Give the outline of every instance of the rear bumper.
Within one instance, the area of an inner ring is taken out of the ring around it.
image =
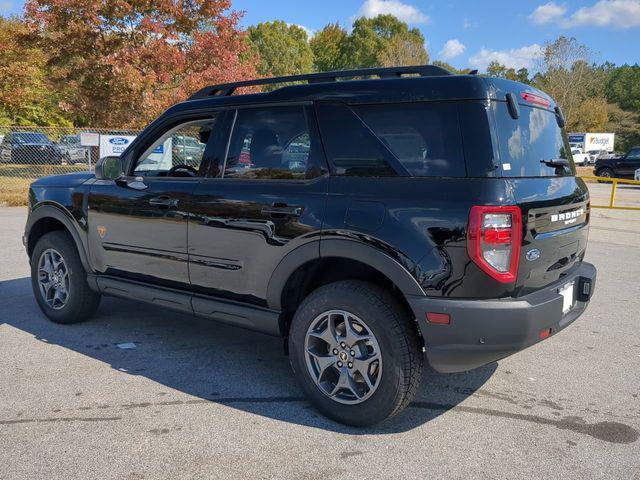
[[[576,270],[552,285],[523,297],[491,300],[461,300],[411,296],[407,299],[418,321],[425,342],[426,354],[431,366],[439,372],[459,372],[469,370],[506,357],[541,341],[540,332],[551,329],[551,336],[567,327],[583,313],[594,291],[597,270],[593,265],[583,262]],[[563,299],[558,290],[571,281],[575,282],[573,307],[563,315]],[[426,319],[426,312],[446,313],[450,315],[451,320],[449,325],[431,324]]]

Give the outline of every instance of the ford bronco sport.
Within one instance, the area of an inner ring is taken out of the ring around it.
[[[324,414],[345,424],[369,426],[406,408],[418,389],[425,360],[439,372],[460,372],[499,360],[561,331],[583,313],[594,290],[596,269],[584,261],[590,211],[588,189],[576,176],[561,111],[549,96],[525,84],[474,75],[453,75],[435,65],[314,74],[210,86],[165,112],[136,138],[120,157],[103,157],[93,173],[77,173],[40,179],[30,186],[30,213],[23,239],[31,262],[33,291],[41,309],[53,322],[70,323],[86,320],[96,311],[101,295],[131,298],[282,337],[295,375],[306,397]],[[172,138],[195,137],[203,148],[195,164],[173,154]],[[232,95],[238,88],[281,82],[290,84],[269,92]]]

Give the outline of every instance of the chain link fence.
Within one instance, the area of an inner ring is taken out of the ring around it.
[[[93,170],[94,166],[100,155],[100,147],[89,147],[81,145],[80,133],[96,133],[111,140],[120,136],[128,142],[130,138],[137,135],[137,131],[103,128],[38,127],[0,126],[0,205],[26,205],[29,184],[39,178],[51,175]],[[125,142],[121,139],[117,144],[122,148]]]

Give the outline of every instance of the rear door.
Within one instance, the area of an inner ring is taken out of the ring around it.
[[[189,225],[189,259],[191,283],[194,291],[228,299],[245,301],[265,306],[268,283],[275,268],[288,253],[301,246],[318,240],[323,219],[328,181],[328,175],[311,105],[297,104],[240,108],[233,112],[233,131],[228,144],[225,165],[219,174],[203,180],[193,194],[193,203]],[[194,298],[194,307],[198,312],[198,300]]]
[[[499,156],[501,161],[502,176],[508,179],[515,203],[522,209],[523,242],[516,286],[519,294],[524,294],[552,283],[583,260],[587,244],[589,215],[589,195],[587,187],[581,179],[576,177],[573,162],[568,153],[570,149],[564,131],[560,127],[550,102],[546,108],[524,101],[519,105],[521,116],[517,119],[512,118],[505,102],[494,101],[492,106],[497,130]],[[545,98],[533,99],[540,104]]]

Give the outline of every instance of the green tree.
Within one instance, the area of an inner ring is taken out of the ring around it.
[[[353,30],[349,37],[345,51],[348,65],[352,68],[364,68],[381,66],[384,60],[387,64],[393,53],[409,46],[411,60],[425,63],[428,58],[424,45],[425,39],[417,28],[410,29],[406,23],[401,21],[392,15],[380,15],[373,18],[359,18],[353,24]],[[397,61],[407,60],[406,56]]]
[[[633,146],[640,145],[640,116],[638,113],[620,108],[618,104],[609,104],[607,108],[609,122],[605,131],[615,132],[616,136],[616,151],[626,151]]]
[[[429,57],[424,47],[424,41],[420,42],[411,38],[407,38],[398,35],[391,38],[383,50],[378,56],[378,61],[381,67],[404,66],[423,65],[428,63]]]
[[[346,30],[337,23],[326,25],[323,29],[315,33],[309,42],[313,55],[315,70],[321,72],[339,70],[348,68],[348,63],[346,59],[346,54],[347,44],[349,36]]]
[[[528,69],[523,67],[516,71],[514,68],[505,66],[496,61],[492,61],[487,68],[487,75],[494,77],[503,78],[528,84],[530,82]]]
[[[48,59],[43,51],[31,42],[28,36],[28,28],[20,18],[6,18],[0,17],[0,124],[11,125],[67,126],[71,123],[66,119],[58,101],[58,95],[47,88],[47,76],[46,64]]]
[[[568,130],[576,130],[580,124],[599,123],[595,120],[586,118],[591,112],[581,107],[588,98],[602,97],[604,93],[604,79],[593,66],[593,52],[587,47],[579,43],[576,38],[569,38],[562,36],[556,40],[545,45],[540,67],[540,73],[534,79],[534,85],[552,96],[564,111],[567,121]],[[593,116],[600,115],[601,112],[594,112]]]
[[[469,68],[461,69],[457,69],[451,65],[446,62],[440,60],[436,60],[431,63],[435,66],[438,66],[447,70],[452,73],[457,74],[465,75],[470,73],[473,70]]]
[[[637,64],[633,65],[624,65],[617,68],[610,69],[605,89],[606,95],[609,102],[618,104],[622,109],[631,110],[640,113],[640,65]]]
[[[272,22],[265,22],[248,28],[248,38],[252,48],[260,56],[260,62],[258,68],[258,74],[265,76],[281,76],[298,74],[311,72],[313,65],[313,52],[309,44],[307,33],[301,27],[294,25],[287,25],[284,21],[277,20]]]

